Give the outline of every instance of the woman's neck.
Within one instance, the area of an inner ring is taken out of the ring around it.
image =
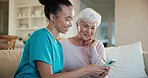
[[[47,28],[51,33],[55,39],[56,39],[59,34],[59,32],[55,29],[54,25],[50,22],[47,27]]]
[[[77,35],[76,36],[69,38],[70,42],[73,42],[71,43],[77,46],[85,46],[85,41],[82,39]]]

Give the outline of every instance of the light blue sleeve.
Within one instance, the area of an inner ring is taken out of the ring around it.
[[[49,39],[51,39],[49,35],[48,34],[44,32],[45,33],[39,33],[41,34],[37,33],[33,35],[32,34],[32,38],[30,38],[30,60],[29,61],[31,65],[32,63],[33,67],[35,65],[35,61],[38,60],[44,62],[48,64],[49,64],[53,65],[52,64],[53,50],[52,52],[51,48],[52,43],[51,45],[52,42],[50,41],[53,41]]]

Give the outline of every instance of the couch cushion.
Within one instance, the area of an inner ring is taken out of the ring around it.
[[[110,71],[109,73],[109,77],[112,78],[145,78],[147,77],[144,68],[145,70],[144,64],[142,52],[141,43],[139,42],[135,42],[137,43],[121,46],[117,47],[113,47],[107,48],[105,49],[107,54],[107,60],[112,59],[112,58],[117,60],[117,61],[114,66],[112,66]]]
[[[0,77],[3,78],[13,78],[13,76],[16,70],[19,63],[21,54],[21,50],[0,50]]]
[[[148,51],[146,52],[145,50],[143,54],[144,55],[144,59],[145,69],[148,76]]]

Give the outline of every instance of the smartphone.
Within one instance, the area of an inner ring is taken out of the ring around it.
[[[116,59],[111,59],[107,61],[104,65],[105,66],[110,66],[114,65],[114,64],[116,61]]]

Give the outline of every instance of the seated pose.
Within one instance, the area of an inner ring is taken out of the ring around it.
[[[79,14],[77,18],[76,23],[78,34],[73,37],[67,38],[69,39],[64,39],[60,40],[61,43],[63,47],[65,58],[65,71],[69,71],[76,70],[85,66],[92,64],[96,64],[100,67],[98,69],[102,70],[102,67],[105,67],[105,66],[102,65],[105,64],[106,56],[103,44],[102,42],[93,38],[92,38],[95,33],[96,30],[99,25],[100,25],[101,21],[101,16],[97,12],[90,8],[85,8],[87,9],[82,10]],[[84,76],[89,77],[87,76],[91,77],[93,76],[98,78],[98,76],[102,78],[107,77],[107,75],[109,71],[110,68],[108,67],[107,66],[104,72],[99,75],[97,75],[93,73],[90,75]]]
[[[68,0],[39,0],[42,5],[43,3],[44,7],[44,12],[49,21],[49,23],[47,27],[46,28],[42,28],[32,33],[29,38],[25,44],[24,50],[22,55],[20,63],[16,72],[14,76],[14,78],[77,78],[85,74],[94,73],[99,74],[105,71],[106,70],[99,70],[99,66],[95,65],[96,64],[86,66],[80,69],[74,71],[62,73],[64,66],[64,62],[63,49],[59,41],[55,39],[59,34],[60,33],[66,33],[68,30],[72,25],[72,23],[74,12],[71,2]],[[105,68],[106,67],[102,68],[105,69]]]

